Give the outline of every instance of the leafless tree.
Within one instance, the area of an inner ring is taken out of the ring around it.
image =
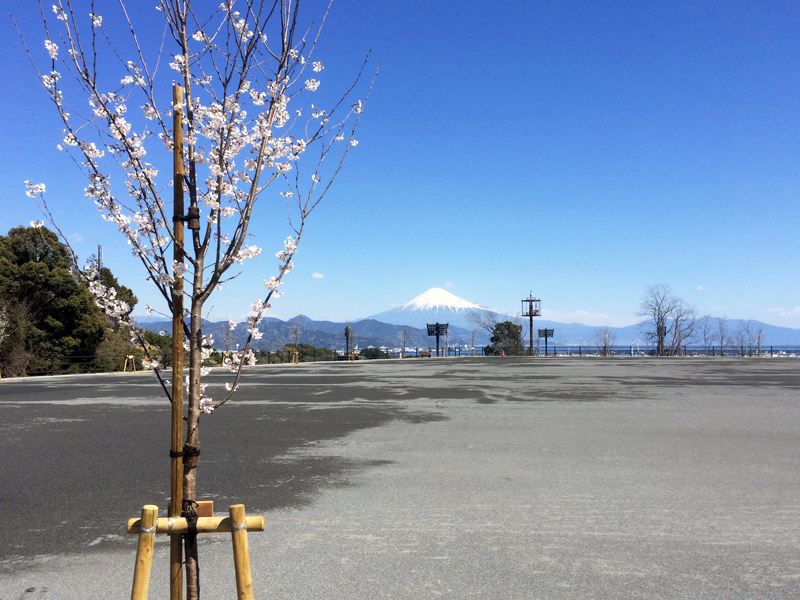
[[[674,294],[668,285],[661,284],[649,286],[643,295],[637,315],[647,319],[641,326],[642,333],[656,345],[656,351],[658,356],[668,356],[680,354],[682,347],[693,341],[696,325],[696,309]]]
[[[747,338],[748,352],[749,356],[761,356],[761,346],[764,341],[763,327],[756,322],[749,320],[743,324],[743,328],[746,333]]]
[[[681,302],[672,313],[672,327],[671,336],[668,336],[668,355],[677,355],[681,353],[683,348],[695,341],[696,331],[696,309],[692,306]]]
[[[747,332],[744,328],[742,323],[740,322],[739,326],[734,332],[733,337],[735,344],[735,346],[739,353],[742,357],[746,355],[745,347],[747,346],[748,342],[748,336]]]
[[[295,347],[299,347],[300,340],[302,331],[302,326],[299,317],[295,322],[292,329],[291,333],[292,337],[292,341]]]
[[[597,329],[595,335],[595,344],[601,356],[611,356],[611,349],[616,343],[617,336],[615,331],[609,327],[605,326]]]
[[[401,359],[404,359],[405,350],[407,342],[409,335],[408,328],[404,328],[398,332],[398,337],[402,344]]]
[[[709,315],[705,315],[699,319],[699,324],[698,329],[699,335],[702,341],[705,355],[707,356],[709,348],[713,345],[716,335],[714,331],[714,325],[713,318]]]
[[[488,333],[492,335],[498,322],[498,314],[490,310],[478,311],[473,310],[467,313],[467,320],[478,328],[483,329]]]
[[[228,324],[226,328],[225,341],[225,354],[228,358],[230,356],[231,344],[231,332],[238,326],[233,320],[229,320]]]
[[[725,348],[730,345],[730,340],[728,330],[728,320],[726,316],[723,315],[717,318],[717,326],[716,341],[718,341],[720,346],[720,356],[724,357]]]
[[[747,355],[752,357],[757,344],[757,334],[755,326],[751,320],[741,321],[740,322],[739,330],[737,332],[737,336],[740,344],[742,355],[745,353],[745,346],[747,349]]]
[[[300,339],[302,330],[301,321],[299,317],[295,322],[293,326],[291,334],[294,347],[292,358],[293,364],[298,364],[299,362]]]
[[[763,327],[759,326],[755,330],[755,341],[757,349],[757,355],[761,357],[762,351],[762,344],[764,344],[765,338],[763,330]]]

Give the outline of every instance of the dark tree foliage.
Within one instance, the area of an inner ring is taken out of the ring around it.
[[[124,324],[120,324],[106,330],[106,334],[104,339],[97,349],[98,368],[104,371],[121,371],[125,366],[127,357],[133,356],[136,368],[141,368],[141,361],[145,356],[142,348],[131,343],[130,328]],[[150,358],[158,360],[160,364],[167,367],[171,366],[172,352],[171,337],[159,335],[151,331],[145,330],[143,337]]]
[[[55,233],[43,227],[18,227],[10,230],[7,236],[0,236],[0,307],[5,307],[14,322],[14,336],[4,336],[0,353],[7,357],[13,352],[20,352],[30,356],[93,356],[98,345],[103,339],[106,328],[106,318],[94,302],[86,287],[75,279],[71,273],[69,251],[58,239]]]
[[[494,327],[492,336],[490,339],[491,344],[485,348],[485,354],[513,356],[525,354],[522,337],[522,326],[516,324],[511,321],[498,322]]]
[[[363,349],[360,353],[364,358],[369,359],[388,359],[389,355],[385,352],[377,348],[372,347]]]
[[[162,356],[171,356],[172,350],[172,337],[168,335],[161,335],[145,329],[143,336],[144,341],[151,350],[159,350],[156,354],[160,354]]]

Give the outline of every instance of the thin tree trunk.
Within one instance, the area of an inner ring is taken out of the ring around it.
[[[187,435],[184,452],[183,499],[184,497],[183,514],[190,522],[196,520],[196,472],[199,461],[200,442],[199,435],[200,401],[201,392],[200,381],[202,357],[202,303],[194,297],[190,317],[190,328],[191,332],[189,354],[190,361],[189,376],[189,399],[187,417]],[[186,584],[187,600],[200,600],[199,568],[196,531],[191,529],[184,537],[184,545],[186,564]],[[202,288],[202,261],[199,261],[195,275],[195,291]]]

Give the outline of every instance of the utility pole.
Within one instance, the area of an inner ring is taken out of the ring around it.
[[[533,357],[533,320],[534,316],[541,316],[541,310],[540,306],[541,300],[533,297],[531,292],[528,299],[522,299],[522,316],[526,316],[529,317],[529,339],[530,343],[529,354]]]

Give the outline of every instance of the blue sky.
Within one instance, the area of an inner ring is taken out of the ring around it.
[[[440,287],[471,301],[513,314],[532,290],[551,319],[599,325],[630,325],[646,285],[664,282],[703,314],[756,319],[778,325],[800,328],[800,284],[798,278],[800,199],[800,5],[795,2],[516,2],[470,3],[443,1],[394,3],[338,0],[328,20],[318,55],[325,63],[323,87],[344,88],[368,50],[383,64],[354,149],[334,188],[313,217],[273,315],[283,319],[302,313],[316,319],[353,320],[402,304],[430,287]],[[82,195],[85,183],[66,155],[57,152],[61,127],[33,73],[9,19],[3,21],[1,109],[7,117],[0,146],[2,197],[0,231],[41,218],[22,181],[46,182],[51,207],[82,258],[104,245],[106,265],[147,304],[160,304],[122,238]],[[262,280],[274,274],[274,253],[289,230],[281,219],[282,200],[266,199],[257,219],[264,256],[246,263],[243,275],[212,298],[213,317],[242,317],[263,290]],[[35,52],[45,53],[35,5],[21,2],[12,12]],[[135,17],[158,19],[159,12],[141,7]],[[304,9],[315,14],[322,3],[308,2]]]

